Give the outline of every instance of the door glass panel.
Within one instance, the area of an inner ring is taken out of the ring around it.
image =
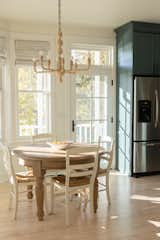
[[[97,137],[100,136],[102,137],[102,139],[107,136],[107,126],[106,121],[92,121],[92,142],[97,142]]]
[[[76,96],[79,97],[91,97],[91,77],[90,77],[87,75],[77,75],[76,80]]]
[[[90,142],[91,136],[91,121],[76,121],[76,140],[77,142],[81,142],[85,143]]]
[[[107,119],[107,98],[105,99],[97,98],[93,98],[92,101],[92,120],[96,120],[103,119],[101,120]]]
[[[76,114],[76,119],[79,120],[90,120],[91,118],[91,104],[90,99],[86,99],[81,98],[77,99],[76,104],[77,111]]]
[[[107,85],[107,77],[97,76],[96,75],[93,79],[92,84],[92,95],[95,97],[107,97],[107,90],[108,92]]]

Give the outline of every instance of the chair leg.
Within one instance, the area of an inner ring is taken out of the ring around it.
[[[51,195],[51,214],[55,214],[55,195],[54,197],[55,193],[55,186],[53,180],[51,180],[50,195],[51,193],[50,197]]]
[[[93,192],[93,187],[90,187],[90,211],[92,216],[94,212],[94,207],[93,198],[94,190]]]
[[[9,204],[8,209],[11,210],[12,208],[13,196],[11,191],[10,190],[9,200]]]
[[[85,197],[83,210],[85,211],[86,210],[89,198],[88,193],[88,189],[86,188],[84,189]]]
[[[44,182],[44,201],[45,205],[46,215],[48,215],[48,205],[47,192],[47,183]]]
[[[108,205],[111,205],[110,195],[109,186],[109,172],[106,176],[106,192],[108,203]]]
[[[65,189],[65,222],[66,226],[69,226],[70,225],[69,212],[69,204],[70,200],[69,197],[69,193],[68,189]]]
[[[15,203],[13,204],[15,204],[14,209],[14,220],[18,219],[17,218],[18,206],[19,197],[18,194],[19,196],[18,191],[18,186],[15,193],[15,200],[14,198]]]

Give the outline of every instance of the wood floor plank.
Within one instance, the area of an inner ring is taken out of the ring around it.
[[[98,204],[99,205],[97,213],[94,217],[91,217],[88,205],[86,212],[81,209],[77,209],[73,203],[71,207],[72,225],[69,227],[65,227],[63,202],[62,195],[56,202],[56,215],[48,215],[43,222],[38,222],[36,215],[36,204],[35,200],[31,201],[22,201],[19,206],[17,221],[12,220],[12,212],[8,211],[8,197],[9,187],[7,183],[0,183],[0,239],[11,240],[30,240],[35,239],[42,240],[59,240],[83,240],[107,240],[152,240],[160,239],[160,176],[152,176],[139,178],[137,179],[113,173],[111,176],[111,208],[107,207],[105,192],[100,192]]]

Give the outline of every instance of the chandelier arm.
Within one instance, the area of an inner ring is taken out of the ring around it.
[[[46,67],[42,64],[40,64],[40,66],[42,70],[37,70],[37,68],[39,64],[39,60],[36,60],[33,65],[34,71],[37,73],[52,72],[57,72],[60,70],[58,69],[48,68]]]
[[[86,68],[82,69],[70,70],[72,69],[67,69],[66,68],[65,73],[77,74],[75,73],[87,71],[89,70],[89,67]]]

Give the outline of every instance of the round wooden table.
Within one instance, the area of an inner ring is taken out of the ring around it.
[[[55,148],[43,146],[32,145],[30,146],[20,146],[18,147],[13,149],[14,154],[22,160],[24,161],[24,165],[33,169],[33,173],[35,177],[36,181],[36,193],[37,211],[37,215],[39,220],[42,221],[44,216],[44,211],[43,207],[44,199],[44,190],[43,183],[44,177],[46,170],[51,169],[65,169],[66,165],[65,158],[65,150],[59,150],[57,151],[53,149]],[[78,157],[72,156],[74,157],[70,160],[76,163],[84,163],[84,161],[89,163],[93,161],[93,155],[88,155],[84,157],[80,156]],[[94,210],[95,214],[98,207],[97,201],[98,197],[98,182],[97,178],[96,178],[94,186]]]

